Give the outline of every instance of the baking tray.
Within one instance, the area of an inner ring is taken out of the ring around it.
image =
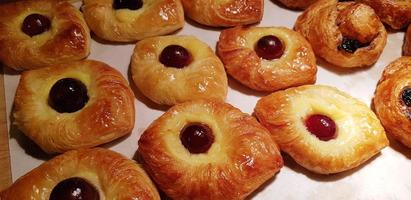
[[[279,199],[277,200],[309,199],[411,199],[411,174],[409,170],[411,166],[411,150],[404,147],[397,142],[391,140],[391,145],[369,161],[355,169],[333,175],[317,175],[306,170],[297,164],[288,156],[284,155],[285,165],[277,175],[266,183],[257,191],[251,195],[250,199],[257,200]],[[123,44],[106,42],[93,37],[89,59],[93,59],[105,62],[116,68],[128,79],[135,93],[136,116],[135,127],[131,135],[102,146],[121,153],[129,158],[133,158],[137,149],[137,142],[141,134],[151,122],[162,114],[167,108],[153,103],[141,94],[132,83],[129,72],[130,58],[134,47],[134,43]],[[404,32],[391,32],[388,37],[388,41],[383,53],[376,64],[368,68],[346,69],[336,67],[319,60],[318,68],[317,84],[332,85],[370,105],[376,85],[385,66],[395,59],[401,56]],[[6,116],[10,149],[12,180],[15,180],[32,169],[52,157],[41,152],[37,146],[10,124],[10,116],[15,92],[19,79],[19,74],[7,68],[4,68],[4,82],[6,113],[2,112],[1,117]],[[251,114],[258,99],[268,94],[252,91],[229,77],[229,86],[227,102],[247,113]],[[283,8],[273,1],[265,0],[265,12],[262,22],[257,26],[281,26],[292,28],[296,19],[301,12],[288,10]],[[186,19],[185,28],[173,34],[182,35],[193,35],[205,42],[214,49],[221,29],[207,28]],[[7,141],[1,137],[5,135],[0,122],[0,172],[6,175],[0,174],[0,180],[3,185],[8,183],[7,174],[8,165],[7,158]]]

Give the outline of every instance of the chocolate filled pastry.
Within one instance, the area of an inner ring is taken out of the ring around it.
[[[258,101],[255,109],[255,113],[261,124],[268,128],[281,150],[287,153],[300,165],[311,171],[322,174],[328,174],[342,172],[356,167],[363,163],[378,153],[389,144],[385,134],[384,129],[375,115],[365,104],[343,92],[329,86],[313,85],[292,88],[282,91],[275,92],[268,96],[262,98]]]
[[[364,4],[352,2],[339,2],[336,0],[321,0],[311,6],[301,15],[298,18],[295,25],[295,29],[303,35],[310,43],[316,55],[324,59],[331,64],[341,67],[363,67],[370,66],[376,62],[380,56],[386,44],[387,34],[385,28],[372,8]]]
[[[133,161],[115,152],[101,148],[83,149],[70,151],[56,157],[42,164],[17,180],[8,188],[0,193],[0,199],[9,200],[26,200],[30,199],[41,200],[109,200],[115,199],[122,200],[130,199],[147,200],[160,200],[159,194],[150,179],[141,167]]]
[[[285,6],[292,9],[305,9],[309,6],[319,0],[276,0],[282,3]]]
[[[22,73],[14,101],[14,122],[21,131],[41,147],[45,152],[50,153],[62,152],[73,149],[96,146],[113,140],[130,133],[134,126],[134,96],[126,81],[119,72],[107,65],[97,61],[85,60],[34,70],[26,71]]]
[[[401,57],[390,64],[386,67],[378,84],[373,101],[376,113],[388,134],[392,135],[396,139],[398,140],[406,146],[411,148],[411,57]]]
[[[262,91],[274,91],[287,88],[289,87],[315,83],[317,69],[315,56],[310,44],[299,33],[284,27],[235,27],[221,32],[217,47],[217,52],[224,64],[229,74],[243,84],[255,90]]]
[[[405,34],[405,39],[403,47],[403,55],[406,56],[411,56],[411,24],[408,28],[406,33]]]
[[[0,4],[0,62],[16,70],[21,70],[34,69],[51,65],[69,62],[70,61],[82,59],[89,55],[90,41],[90,35],[89,30],[81,14],[76,8],[66,1],[44,0],[31,0],[27,1],[18,1],[4,4]]]
[[[99,37],[108,41],[127,42],[140,40],[149,37],[168,34],[173,32],[183,27],[184,25],[184,14],[183,7],[180,0],[84,0],[84,5],[81,7],[86,21],[91,30]]]
[[[183,5],[185,13],[188,17],[201,24],[209,26],[218,27],[226,27],[249,24],[257,23],[261,21],[263,16],[264,8],[264,0],[182,0]]]
[[[145,39],[137,43],[132,56],[131,65],[131,71],[134,82],[142,93],[157,104],[172,105],[190,100],[205,98],[214,98],[224,100],[227,94],[227,79],[223,64],[210,48],[204,43],[192,36],[159,36]]]
[[[158,185],[160,189],[173,199],[185,200],[194,199],[198,200],[237,199],[243,199],[258,188],[266,181],[275,175],[283,165],[282,158],[276,145],[265,128],[260,125],[254,118],[223,102],[214,100],[206,100],[202,99],[183,103],[173,107],[152,123],[142,135],[139,141],[139,152],[143,159],[144,167]]]
[[[401,29],[407,26],[411,21],[411,0],[355,0],[358,2],[366,4],[373,8],[381,20],[383,22],[390,26],[393,29]]]

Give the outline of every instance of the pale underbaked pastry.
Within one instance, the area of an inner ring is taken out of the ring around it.
[[[282,3],[285,6],[292,9],[305,9],[318,0],[276,0]]]
[[[405,36],[403,48],[403,55],[406,56],[411,56],[411,24],[408,28],[406,34],[405,32]]]
[[[226,27],[256,23],[261,21],[263,16],[264,8],[264,0],[182,0],[183,5],[185,13],[188,17],[201,24],[209,26],[218,27]]]
[[[160,36],[146,39],[137,43],[132,56],[131,65],[131,70],[133,81],[142,93],[157,104],[172,105],[186,101],[203,98],[216,98],[221,100],[225,100],[227,93],[227,77],[222,63],[209,46],[192,36]]]
[[[42,0],[29,0],[27,1],[18,1],[0,5],[0,62],[16,70],[33,69],[85,58],[89,54],[90,42],[90,35],[89,30],[81,14],[76,8],[66,1]]]
[[[262,91],[274,91],[287,88],[289,87],[315,83],[317,69],[315,56],[310,44],[299,33],[284,27],[235,27],[221,32],[217,47],[217,52],[224,64],[228,73],[241,83],[255,90]]]
[[[119,72],[107,65],[97,61],[85,60],[66,64],[62,64],[40,69],[23,72],[16,93],[14,104],[14,122],[21,131],[35,142],[47,153],[62,152],[73,149],[96,146],[113,140],[131,132],[134,126],[134,96],[126,81]]]
[[[139,141],[139,152],[142,156],[144,167],[158,185],[160,189],[173,199],[185,200],[194,199],[198,200],[243,199],[276,174],[283,165],[282,158],[276,145],[265,128],[260,125],[254,118],[221,101],[203,99],[180,104],[173,107],[152,123],[142,135]]]
[[[180,0],[136,0],[132,1],[126,0],[84,0],[84,5],[81,7],[86,21],[91,30],[99,37],[110,41],[127,42],[140,40],[148,37],[169,34],[183,27],[184,25],[184,14],[183,7]]]
[[[0,199],[15,200],[24,200],[28,199],[43,200],[62,200],[66,199],[87,200],[107,200],[111,199],[126,200],[136,199],[143,200],[160,200],[159,195],[153,183],[141,167],[134,162],[115,152],[101,148],[83,149],[69,151],[46,162],[24,175],[8,188],[0,193]]]
[[[378,84],[373,101],[375,110],[387,133],[391,135],[405,145],[411,148],[411,71],[411,57],[401,57],[390,64],[386,67]]]
[[[385,28],[372,8],[364,4],[352,2],[339,2],[336,0],[320,0],[311,6],[301,15],[298,18],[295,25],[295,30],[301,33],[310,43],[316,55],[337,66],[344,67],[363,67],[370,66],[376,62],[380,56],[386,44],[387,34]]]
[[[336,173],[351,169],[363,163],[378,153],[382,149],[388,145],[388,141],[385,134],[384,129],[375,115],[365,104],[343,92],[329,86],[313,85],[298,87],[276,92],[259,100],[255,109],[255,113],[261,124],[269,129],[273,138],[280,147],[280,149],[288,154],[300,165],[311,171],[322,174],[327,174]]]
[[[411,21],[411,0],[357,0],[355,1],[366,4],[373,8],[381,20],[381,21],[385,23],[394,29],[400,29],[406,27]]]

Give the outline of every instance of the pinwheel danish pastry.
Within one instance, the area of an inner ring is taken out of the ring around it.
[[[254,118],[221,101],[203,99],[183,103],[173,107],[152,123],[142,135],[139,141],[139,150],[144,162],[144,167],[161,189],[170,197],[174,199],[185,200],[191,199],[202,200],[208,199],[212,200],[219,199],[243,199],[279,171],[283,163],[282,158],[276,145],[265,128],[260,125]]]
[[[357,0],[355,1],[366,4],[373,8],[381,20],[381,21],[385,23],[394,29],[400,29],[406,27],[411,21],[411,1],[407,0]]]
[[[255,113],[261,124],[269,129],[273,138],[279,145],[281,150],[287,153],[298,163],[309,170],[323,174],[327,174],[341,172],[356,167],[378,153],[380,150],[388,145],[388,141],[385,134],[384,129],[375,115],[365,104],[332,87],[316,85],[298,87],[276,92],[259,100],[256,106]]]
[[[131,71],[134,82],[143,94],[156,103],[167,105],[172,105],[189,100],[204,98],[216,98],[222,100],[226,99],[227,89],[227,79],[223,64],[210,48],[204,43],[192,36],[160,36],[146,39],[137,43],[132,57],[131,66]]]
[[[134,162],[115,152],[101,148],[83,149],[70,151],[56,157],[44,163],[20,178],[12,185],[8,188],[0,193],[0,199],[15,200],[26,200],[30,199],[41,200],[66,200],[70,199],[81,200],[107,200],[111,199],[126,200],[132,199],[147,200],[160,200],[159,194],[150,179],[141,167]]]
[[[224,64],[228,73],[241,83],[255,90],[262,91],[273,91],[306,84],[311,84],[315,82],[317,69],[315,56],[310,44],[306,40],[305,38],[295,31],[281,27],[235,27],[221,32],[220,38],[217,47],[217,52]]]
[[[218,27],[226,27],[256,23],[261,21],[263,16],[264,8],[264,0],[182,0],[185,12],[188,17],[201,24],[209,26]]]
[[[336,0],[321,0],[311,6],[301,15],[298,18],[295,25],[295,29],[303,35],[311,44],[314,51],[317,56],[321,57],[330,63],[342,67],[361,67],[370,66],[376,62],[381,54],[385,46],[387,38],[387,33],[385,28],[372,8],[364,4],[352,2],[339,2]]]
[[[110,41],[127,42],[140,40],[148,37],[169,34],[183,27],[184,23],[184,14],[183,7],[180,0],[84,0],[84,5],[81,7],[86,21],[91,30],[99,37]]]
[[[90,42],[90,35],[89,30],[81,14],[76,8],[66,1],[42,0],[31,0],[27,1],[20,1],[4,4],[0,4],[0,62],[16,70],[33,69],[85,58],[89,54]]]
[[[376,90],[374,99],[373,100],[376,113],[387,132],[406,146],[411,148],[411,75],[411,57],[401,57],[390,64],[385,68]]]
[[[411,56],[411,24],[408,28],[406,33],[405,34],[405,39],[403,47],[403,55],[406,56]]]
[[[277,0],[280,2],[285,6],[292,9],[304,9],[306,8],[317,1],[319,0]]]
[[[113,140],[131,132],[134,126],[134,96],[126,81],[119,72],[107,65],[97,61],[85,60],[66,64],[62,64],[40,69],[23,72],[16,93],[14,104],[14,113],[15,123],[19,129],[41,147],[44,151],[49,153],[62,152],[73,149],[96,146]]]

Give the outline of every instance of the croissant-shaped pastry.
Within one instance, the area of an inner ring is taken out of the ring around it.
[[[154,185],[143,169],[134,162],[115,152],[101,148],[83,149],[70,151],[56,157],[44,163],[20,178],[12,185],[8,188],[0,193],[0,199],[9,200],[27,200],[31,199],[38,200],[66,200],[70,199],[77,200],[129,200],[133,199],[144,200],[160,200],[159,195]]]
[[[411,148],[411,75],[411,57],[401,57],[387,66],[384,71],[377,87],[373,101],[376,113],[387,132],[406,146]]]
[[[385,28],[372,8],[364,4],[352,2],[339,2],[336,0],[321,0],[311,6],[301,15],[298,18],[295,25],[295,29],[303,35],[311,44],[314,51],[317,56],[321,57],[330,63],[342,67],[361,67],[370,66],[376,62],[381,54],[385,46],[387,38],[387,33]]]
[[[281,150],[287,153],[299,164],[307,169],[320,174],[327,174],[345,171],[353,168],[363,163],[375,155],[382,149],[388,145],[388,141],[385,134],[384,130],[375,114],[363,103],[340,91],[333,87],[317,85],[307,85],[276,92],[259,100],[255,109],[255,113],[261,124],[269,129],[273,138],[279,145]]]
[[[41,147],[44,151],[49,153],[62,152],[73,149],[96,146],[113,140],[131,132],[134,126],[134,96],[126,81],[118,71],[103,63],[97,61],[85,60],[28,71],[22,73],[14,101],[14,122],[21,131]]]
[[[184,14],[183,7],[180,0],[133,0],[84,0],[84,5],[81,7],[86,21],[91,30],[99,37],[110,41],[127,42],[140,40],[148,37],[169,34],[183,27],[184,25]]]
[[[202,99],[183,103],[173,107],[152,123],[142,135],[139,141],[139,151],[143,159],[144,167],[158,185],[160,189],[173,199],[184,200],[204,200],[243,199],[276,174],[283,165],[282,158],[275,143],[271,139],[268,131],[257,122],[254,118],[223,102],[214,100],[206,100]]]
[[[407,26],[411,21],[411,0],[355,0],[358,2],[366,4],[373,8],[381,20],[381,21],[385,23],[394,29],[401,29]]]
[[[156,103],[167,105],[172,105],[190,100],[205,98],[216,98],[221,100],[225,100],[227,93],[227,77],[222,63],[209,46],[192,36],[159,36],[145,39],[137,43],[132,57],[131,66],[131,71],[134,82],[143,94]]]
[[[405,32],[405,36],[403,48],[403,55],[406,56],[411,56],[411,24],[408,28],[406,34]]]
[[[319,0],[276,0],[282,3],[285,6],[292,9],[305,9],[309,6]]]
[[[79,60],[84,58],[89,55],[90,41],[90,35],[89,30],[81,14],[76,8],[66,1],[44,0],[30,0],[28,1],[18,1],[4,4],[0,4],[0,62],[16,70],[22,70],[38,68],[56,64],[65,63],[74,60]]]
[[[183,4],[185,13],[188,17],[201,24],[209,26],[218,27],[226,27],[256,23],[261,21],[263,16],[264,8],[264,0],[197,0],[181,0]]]
[[[310,44],[299,33],[284,27],[235,27],[221,32],[217,47],[217,52],[224,64],[228,73],[241,83],[255,90],[262,91],[273,91],[306,84],[311,84],[315,82],[317,69],[315,56]]]

